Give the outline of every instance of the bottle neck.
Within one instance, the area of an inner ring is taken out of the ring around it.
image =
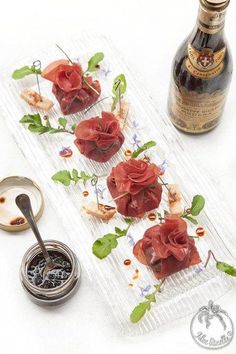
[[[216,34],[220,35],[222,33],[223,36],[224,29],[226,10],[226,8],[222,10],[217,10],[208,9],[205,7],[200,3],[198,16],[197,21],[197,26],[200,31],[204,33],[212,35],[212,34]]]

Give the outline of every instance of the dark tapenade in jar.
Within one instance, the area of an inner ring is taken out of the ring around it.
[[[29,281],[34,285],[38,287],[47,289],[54,288],[63,284],[69,277],[71,273],[72,269],[71,264],[67,257],[62,253],[55,251],[49,251],[50,258],[57,264],[61,264],[61,267],[57,267],[47,273],[43,279],[43,272],[45,268],[46,262],[44,257],[42,253],[38,254],[32,261],[29,266],[27,273]]]
[[[57,305],[65,302],[74,294],[78,287],[80,279],[81,269],[77,258],[73,251],[66,245],[60,241],[52,240],[46,240],[44,243],[48,251],[51,258],[57,266],[43,277],[43,273],[46,263],[40,248],[38,244],[35,244],[27,251],[22,260],[20,276],[22,285],[24,289],[32,300],[36,303],[42,305]]]

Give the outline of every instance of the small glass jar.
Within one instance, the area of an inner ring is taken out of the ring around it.
[[[67,258],[71,265],[71,272],[68,278],[65,282],[60,285],[53,288],[42,288],[33,284],[29,279],[28,272],[29,267],[37,255],[42,254],[39,244],[35,244],[27,250],[22,260],[20,271],[20,279],[23,287],[26,292],[32,301],[40,305],[58,305],[63,303],[69,299],[75,293],[78,288],[79,283],[81,274],[81,270],[80,265],[76,256],[72,250],[67,246],[63,243],[55,240],[48,240],[44,242],[46,247],[49,252],[52,251],[59,253]]]

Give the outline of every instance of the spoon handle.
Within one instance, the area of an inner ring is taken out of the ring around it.
[[[42,239],[37,226],[32,209],[30,199],[28,195],[24,194],[21,194],[17,196],[15,200],[16,204],[21,211],[24,216],[29,224],[33,232],[36,237],[42,251],[44,257],[47,263],[51,262],[51,259]]]

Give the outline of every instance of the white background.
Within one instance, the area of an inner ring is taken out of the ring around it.
[[[0,43],[1,47],[0,64],[0,75],[3,67],[15,61],[20,57],[28,56],[66,36],[76,35],[87,29],[110,36],[123,55],[124,59],[145,77],[145,85],[155,100],[158,96],[159,90],[165,90],[166,98],[171,62],[177,47],[192,28],[196,20],[198,4],[198,0],[121,0],[117,1],[105,0],[70,0],[8,1],[1,4],[0,19]],[[22,290],[18,277],[19,266],[24,252],[35,241],[28,230],[25,234],[12,235],[0,231],[0,273],[1,277],[0,294],[0,353],[7,354],[19,353],[30,354],[51,354],[124,353],[179,353],[183,354],[206,352],[194,343],[189,333],[189,327],[191,316],[144,336],[129,338],[121,336],[113,326],[109,316],[109,309],[84,276],[81,288],[75,297],[63,307],[50,311],[37,307],[28,300]],[[198,137],[182,135],[194,160],[203,174],[208,171],[222,193],[222,197],[227,199],[234,213],[236,193],[236,111],[235,100],[236,78],[234,77],[222,124],[211,133]],[[37,180],[37,171],[31,171],[27,163],[20,155],[0,117],[0,176],[15,175],[27,175]],[[227,17],[227,34],[234,57],[236,59],[236,2],[232,0]],[[217,301],[223,308],[228,311],[236,324],[235,289]],[[45,215],[38,224],[43,233],[53,232],[53,228],[56,223],[53,212],[46,207]],[[229,347],[220,351],[223,353],[235,353],[235,340]],[[166,102],[161,102],[164,108]]]

